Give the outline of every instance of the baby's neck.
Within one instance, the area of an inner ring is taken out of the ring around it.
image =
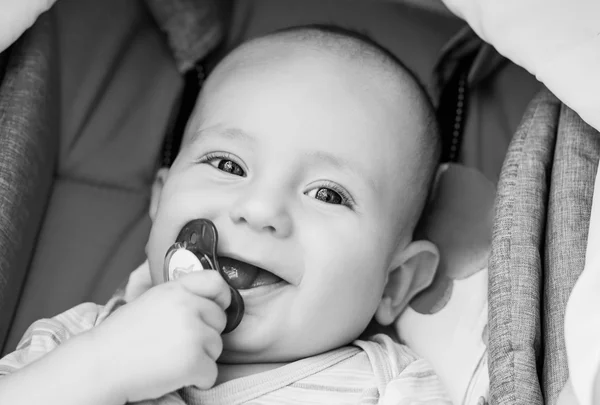
[[[280,367],[288,363],[267,363],[245,364],[226,364],[218,363],[218,376],[215,385],[219,385],[226,382],[236,379],[263,372],[269,371]]]

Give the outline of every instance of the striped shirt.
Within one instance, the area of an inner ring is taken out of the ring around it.
[[[451,405],[444,388],[431,367],[425,360],[419,358],[405,346],[395,342],[388,336],[380,334],[368,340],[357,340],[351,345],[312,357],[299,360],[272,370],[229,381],[207,390],[188,387],[155,400],[143,401],[144,405],[295,404],[326,404]],[[45,319],[35,322],[27,331],[14,352],[0,360],[0,376],[11,373],[36,360],[73,336],[84,332],[99,324],[117,308],[126,302],[117,296],[105,306],[88,303],[82,304],[51,319]]]

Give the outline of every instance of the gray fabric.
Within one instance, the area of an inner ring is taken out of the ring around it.
[[[489,278],[490,374],[490,398],[492,404],[541,404],[554,405],[568,377],[568,369],[564,341],[564,313],[569,295],[584,266],[585,254],[594,183],[600,154],[600,135],[548,92],[544,91],[534,100],[510,146],[502,171],[498,192]]]
[[[496,183],[499,178],[502,165],[512,137],[521,122],[527,106],[536,94],[540,92],[542,85],[533,78],[528,72],[507,60],[495,51],[489,44],[485,44],[469,29],[463,29],[446,45],[435,69],[436,77],[435,93],[441,94],[441,90],[454,73],[458,63],[467,55],[476,51],[476,55],[469,71],[468,80],[469,95],[467,103],[467,116],[460,154],[460,162],[465,165],[476,168],[492,181]],[[450,135],[447,131],[445,136]]]
[[[150,190],[167,126],[182,87],[182,81],[165,41],[141,1],[103,0],[60,0],[52,10],[57,20],[59,77],[45,82],[59,84],[60,95],[53,98],[52,105],[61,105],[60,140],[54,138],[49,150],[60,148],[51,200],[43,202],[47,209],[33,257],[27,251],[21,257],[31,263],[28,278],[19,303],[5,351],[12,350],[28,326],[37,319],[53,316],[84,301],[105,302],[133,269],[145,259],[144,248],[150,225],[148,206]],[[48,170],[54,163],[43,165]]]
[[[220,42],[224,33],[219,14],[219,0],[145,0],[154,17],[166,35],[176,61],[179,71],[183,73],[190,69]]]
[[[232,14],[226,34],[226,48],[230,49],[247,40],[276,30],[293,26],[309,24],[335,24],[367,34],[403,61],[428,89],[432,89],[433,69],[445,45],[465,24],[461,20],[429,12],[404,4],[386,1],[292,0],[233,0]]]
[[[540,311],[542,287],[542,258],[550,177],[560,103],[549,92],[543,92],[534,99],[511,143],[501,174],[498,189],[489,272],[489,329],[490,395],[491,404],[522,404],[533,405],[542,404],[542,394],[535,363],[541,354],[541,322]]]
[[[569,375],[564,339],[564,317],[567,301],[574,285],[584,268],[587,243],[588,230],[595,179],[600,155],[600,134],[580,119],[578,115],[564,105],[561,110],[552,173],[552,179],[548,207],[548,215],[546,231],[545,266],[544,272],[543,325],[544,356],[542,379],[544,396],[546,405],[554,405]]]
[[[476,168],[485,174],[487,178],[494,182],[498,182],[501,170],[509,145],[521,122],[527,106],[536,94],[540,92],[542,86],[533,76],[517,65],[511,63],[505,65],[490,77],[480,82],[472,91],[468,104],[468,118],[466,123],[461,154],[461,163]]]
[[[58,114],[57,103],[51,101],[57,97],[56,86],[58,82],[57,74],[56,39],[54,32],[55,25],[51,15],[45,13],[34,27],[22,36],[3,57],[7,63],[4,77],[0,77],[0,290],[0,349],[8,330],[27,271],[50,191],[58,146]]]

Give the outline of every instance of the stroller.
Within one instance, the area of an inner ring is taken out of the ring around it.
[[[221,2],[141,0],[133,1],[61,0],[51,11],[42,16],[20,40],[0,56],[0,137],[4,146],[0,160],[0,340],[4,353],[12,351],[27,327],[36,319],[50,317],[83,301],[105,302],[145,258],[144,245],[150,226],[148,214],[149,191],[156,168],[172,160],[204,75],[225,51],[245,39],[275,29],[303,23],[330,22],[370,31],[414,70],[437,101],[444,139],[444,160],[476,168],[497,186],[487,285],[487,336],[485,350],[486,396],[492,404],[554,404],[569,376],[563,332],[565,308],[572,289],[584,267],[589,218],[600,151],[599,134],[526,73],[487,47],[477,47],[457,20],[408,6],[368,2],[258,0],[250,2]],[[456,138],[456,93],[468,81],[469,105]],[[428,42],[430,51],[415,52],[413,41],[402,40],[413,36]],[[438,59],[439,84],[431,81],[431,68]],[[520,93],[511,99],[508,82]],[[493,99],[503,87],[505,100]],[[498,118],[498,104],[504,115]]]

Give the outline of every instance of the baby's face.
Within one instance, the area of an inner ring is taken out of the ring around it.
[[[254,275],[247,275],[248,288],[239,290],[247,308],[242,322],[232,333],[224,335],[223,362],[288,361],[322,352],[348,343],[357,337],[371,320],[381,300],[388,272],[393,266],[399,247],[398,226],[402,221],[410,176],[406,173],[413,149],[411,131],[417,130],[409,110],[391,102],[384,83],[362,77],[360,69],[345,67],[341,62],[316,54],[301,57],[280,46],[260,54],[251,55],[216,72],[207,85],[205,99],[194,135],[189,136],[177,159],[166,175],[158,193],[148,251],[153,281],[160,284],[165,253],[185,223],[198,217],[214,221],[219,233],[218,255],[261,268],[253,282]],[[242,273],[250,267],[232,261]]]

